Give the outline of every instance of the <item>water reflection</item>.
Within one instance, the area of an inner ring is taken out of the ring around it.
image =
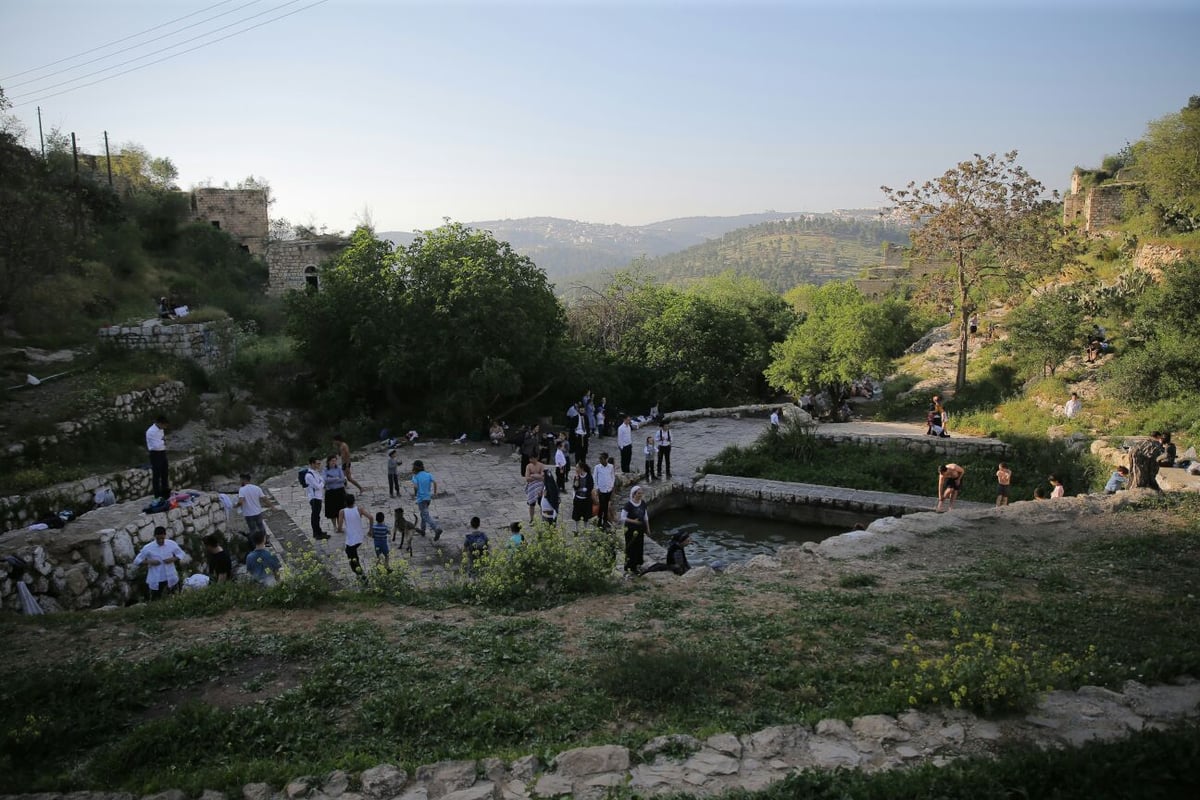
[[[686,530],[691,532],[693,542],[688,548],[688,556],[693,567],[720,560],[727,564],[744,562],[759,554],[773,555],[780,546],[800,544],[807,541],[818,542],[847,531],[848,527],[832,527],[805,523],[801,524],[759,519],[744,516],[709,512],[690,509],[678,509],[661,512],[651,518],[652,539],[665,547],[674,533]]]

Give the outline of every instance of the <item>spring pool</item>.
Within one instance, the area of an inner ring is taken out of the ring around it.
[[[677,532],[689,529],[693,541],[687,550],[689,560],[694,566],[714,561],[742,563],[759,554],[774,555],[779,547],[819,541],[847,532],[852,526],[832,526],[813,523],[775,520],[689,508],[675,508],[651,514],[651,538],[665,548],[671,536]]]

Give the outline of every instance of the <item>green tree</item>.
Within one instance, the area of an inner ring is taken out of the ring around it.
[[[1077,299],[1067,291],[1047,290],[1035,296],[1008,315],[1005,323],[1010,333],[1004,346],[1027,371],[1038,370],[1053,377],[1058,367],[1072,354],[1081,352],[1084,334],[1081,308]]]
[[[1184,232],[1200,229],[1200,95],[1191,97],[1186,108],[1150,123],[1145,138],[1134,147],[1135,172],[1145,183],[1150,201],[1163,226]]]
[[[843,396],[846,385],[867,375],[881,376],[889,372],[891,358],[898,354],[907,336],[904,319],[897,320],[897,302],[870,303],[851,282],[835,282],[820,286],[805,298],[807,309],[804,321],[793,329],[787,339],[772,348],[773,359],[764,374],[770,384],[796,396],[810,390],[827,389],[837,401]]]
[[[956,389],[966,386],[968,319],[978,306],[999,292],[1008,291],[1074,263],[1079,246],[1062,230],[1056,202],[1043,199],[1044,187],[1016,162],[1016,150],[1002,155],[975,156],[972,160],[961,162],[938,178],[920,185],[912,182],[904,189],[881,188],[890,201],[917,226],[912,235],[914,249],[927,260],[946,262],[953,279],[960,323]]]
[[[354,231],[349,248],[323,270],[319,292],[293,292],[287,297],[288,329],[321,385],[332,387],[321,400],[332,415],[353,411],[398,413],[444,423],[459,429],[481,423],[484,415],[508,410],[545,393],[556,379],[555,358],[564,327],[562,310],[543,271],[488,233],[452,223],[419,235],[407,249],[395,251],[365,226]]]

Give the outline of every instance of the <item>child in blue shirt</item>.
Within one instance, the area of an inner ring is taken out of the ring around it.
[[[390,551],[389,542],[390,527],[385,522],[386,518],[384,512],[377,512],[375,516],[375,522],[370,529],[377,559],[382,559],[385,569],[390,570],[389,555]]]

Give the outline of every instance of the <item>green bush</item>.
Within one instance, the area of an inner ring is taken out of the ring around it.
[[[612,573],[620,547],[616,533],[591,527],[579,536],[570,536],[558,527],[538,522],[527,536],[524,546],[495,549],[476,561],[478,577],[470,586],[470,594],[477,602],[522,607],[545,605],[578,594],[601,592],[609,588],[613,581]]]
[[[408,562],[401,559],[392,559],[390,563],[390,569],[384,567],[378,560],[367,573],[366,591],[371,594],[387,600],[402,602],[410,602],[417,596],[417,591],[413,583]]]
[[[891,686],[911,707],[951,705],[985,714],[1021,710],[1030,706],[1040,692],[1080,685],[1082,676],[1094,670],[1097,660],[1095,646],[1078,658],[1065,653],[1055,654],[1016,637],[1011,629],[996,623],[981,631],[971,630],[960,612],[955,610],[948,640],[940,654],[927,653],[912,634],[907,634],[900,656],[891,662],[897,674]]]
[[[299,552],[289,552],[285,560],[285,566],[279,582],[262,593],[262,605],[284,608],[309,608],[320,604],[330,599],[332,595],[332,585],[317,556],[311,551]]]

